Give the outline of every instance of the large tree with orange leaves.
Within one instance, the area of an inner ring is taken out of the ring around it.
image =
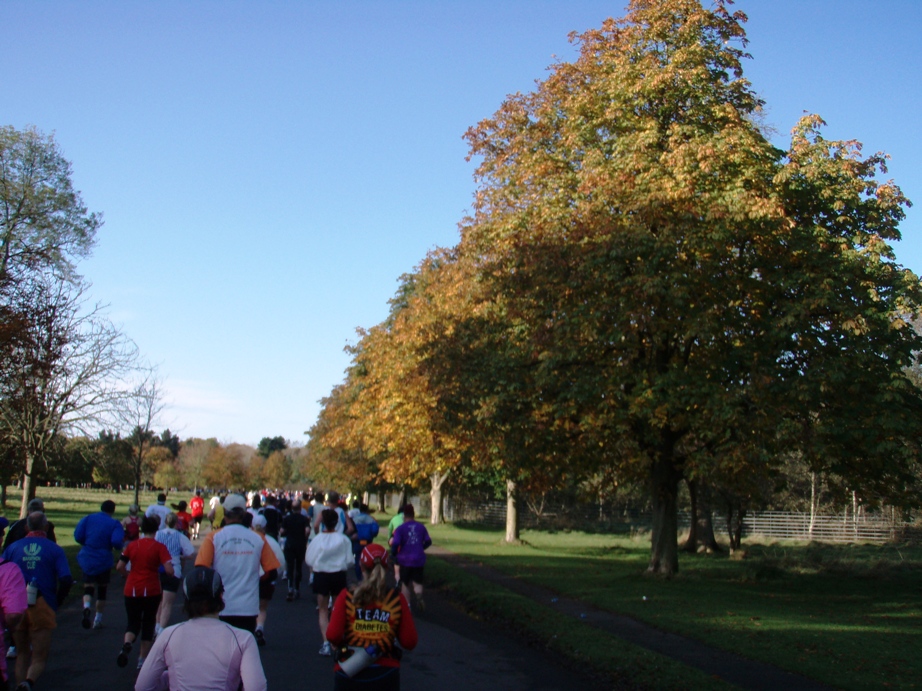
[[[510,95],[496,114],[467,132],[479,182],[473,216],[463,224],[459,254],[473,265],[483,306],[479,340],[472,338],[462,360],[479,365],[458,370],[476,388],[465,398],[485,429],[506,429],[520,451],[531,444],[546,462],[568,447],[577,451],[580,462],[617,463],[623,472],[647,477],[655,510],[650,571],[669,574],[677,571],[677,496],[680,479],[715,475],[742,484],[770,469],[781,449],[801,448],[816,469],[828,468],[883,492],[901,486],[918,454],[921,396],[902,373],[922,344],[907,322],[919,311],[919,280],[896,262],[890,247],[907,203],[896,184],[876,179],[885,170],[883,155],[862,156],[858,143],[824,141],[818,116],[805,117],[794,129],[787,152],[773,146],[758,124],[761,103],[742,74],[745,17],[720,0],[707,10],[696,0],[633,0],[625,17],[574,38],[581,49],[576,61],[555,65],[533,93]]]

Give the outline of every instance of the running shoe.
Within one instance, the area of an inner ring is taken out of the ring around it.
[[[117,658],[117,665],[120,667],[126,667],[128,663],[128,658],[132,648],[132,644],[125,642]]]
[[[256,641],[257,641],[257,645],[261,647],[266,645],[266,642],[263,630],[257,629],[255,633]]]
[[[16,687],[16,691],[33,691],[33,686],[31,682],[27,680],[25,680]]]
[[[294,591],[289,589],[286,599],[287,602],[292,602],[294,599]]]
[[[6,655],[7,659],[15,659],[17,656],[16,646],[15,645],[11,645],[7,651]]]
[[[325,641],[322,646],[319,652],[320,655],[330,657],[332,656],[333,652],[331,644],[327,641]]]
[[[83,607],[82,624],[83,629],[91,629],[92,612],[89,607]]]
[[[101,619],[98,619],[94,621],[92,629],[96,630],[101,629],[103,628],[103,624]]]

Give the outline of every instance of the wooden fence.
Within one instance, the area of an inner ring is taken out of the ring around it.
[[[770,511],[750,513],[744,517],[743,536],[759,536],[771,539],[810,540],[829,542],[859,542],[882,543],[893,541],[922,541],[922,528],[881,513],[859,512],[857,519],[852,513],[835,515],[815,515],[811,521],[809,513]],[[525,529],[554,528],[583,528],[594,532],[627,533],[649,530],[652,525],[651,513],[622,509],[616,512],[606,512],[593,508],[558,507],[544,512],[540,516],[527,509],[520,509],[519,526]],[[445,519],[452,522],[464,521],[498,527],[505,525],[506,503],[501,501],[472,504],[447,500],[445,504]],[[714,515],[714,526],[718,536],[726,534],[726,522],[720,515]],[[687,530],[691,519],[687,512],[680,512],[678,519],[680,531]]]

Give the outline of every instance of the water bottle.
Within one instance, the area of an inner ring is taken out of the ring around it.
[[[371,645],[366,648],[360,647],[352,647],[353,653],[348,659],[340,662],[340,668],[349,678],[353,677],[364,669],[371,665],[375,661],[379,655],[379,651],[375,645]]]
[[[33,578],[29,583],[26,588],[27,594],[27,601],[29,606],[35,605],[37,600],[38,592],[37,579]]]

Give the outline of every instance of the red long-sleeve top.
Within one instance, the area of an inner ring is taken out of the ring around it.
[[[416,627],[407,601],[395,588],[380,602],[374,602],[362,607],[356,606],[352,598],[352,593],[347,590],[341,591],[335,602],[326,634],[327,640],[337,647],[343,643],[350,646],[367,647],[374,644],[383,652],[376,664],[386,667],[399,667],[399,661],[394,654],[394,642],[397,641],[403,649],[410,650],[416,646],[418,639]]]

